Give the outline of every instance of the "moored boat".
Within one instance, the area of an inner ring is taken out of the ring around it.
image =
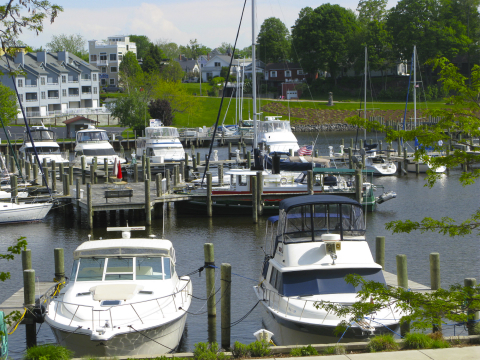
[[[69,160],[64,157],[60,150],[60,147],[56,141],[57,137],[53,131],[48,129],[43,124],[40,126],[33,126],[29,128],[35,145],[34,147],[27,132],[25,131],[23,143],[19,150],[19,153],[28,163],[35,154],[34,148],[36,148],[40,162],[43,162],[43,159],[46,159],[48,165],[52,160],[56,162],[56,164],[64,163],[68,164]]]

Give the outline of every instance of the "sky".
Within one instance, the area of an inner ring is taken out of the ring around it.
[[[162,39],[185,45],[192,39],[197,39],[199,43],[214,48],[223,42],[234,43],[244,1],[240,0],[169,0],[132,1],[121,0],[52,0],[51,2],[63,6],[64,10],[53,23],[45,22],[44,30],[39,36],[25,30],[19,39],[34,48],[42,47],[51,40],[52,35],[67,34],[80,34],[87,40],[102,40],[115,35],[147,35],[152,42]],[[315,8],[326,2],[307,0],[257,0],[256,32],[267,17],[277,17],[290,29],[294,24],[301,9],[308,6]],[[238,42],[238,49],[251,45],[251,0],[248,0]],[[359,0],[338,0],[330,2],[355,10]],[[389,0],[387,8],[395,7],[397,0]]]

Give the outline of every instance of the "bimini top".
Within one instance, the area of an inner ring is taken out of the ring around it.
[[[347,197],[336,195],[306,195],[302,196],[292,197],[281,201],[279,205],[279,209],[287,212],[293,207],[304,205],[317,204],[321,203],[330,204],[348,204],[362,206],[359,202],[353,199]]]
[[[78,246],[74,253],[74,259],[78,259],[79,257],[112,256],[134,256],[138,255],[161,256],[172,256],[172,243],[168,240],[134,238],[134,239],[123,239],[95,240],[85,242]]]

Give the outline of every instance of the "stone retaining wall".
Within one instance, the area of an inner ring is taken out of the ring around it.
[[[352,125],[345,123],[337,123],[335,124],[329,124],[307,125],[296,125],[291,127],[293,132],[317,132],[324,131],[322,132],[331,131],[347,131],[356,130],[357,126]]]

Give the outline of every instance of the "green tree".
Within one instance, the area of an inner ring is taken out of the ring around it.
[[[162,79],[164,80],[171,81],[181,81],[185,75],[180,64],[176,61],[172,60],[162,66],[160,74]]]
[[[134,53],[129,50],[123,57],[122,61],[119,67],[119,81],[121,86],[129,93],[130,84],[131,80],[135,78],[138,74],[142,72],[141,66],[140,66]]]
[[[235,52],[235,58],[241,59],[246,58],[251,58],[252,52],[252,47],[251,45],[241,49],[236,49]]]
[[[162,120],[162,124],[165,126],[171,126],[173,122],[174,117],[173,116],[171,107],[169,101],[164,99],[157,99],[151,101],[148,108],[151,116],[153,118]]]
[[[387,0],[360,0],[357,7],[358,17],[359,21],[366,24],[372,21],[382,22],[386,15],[386,10]]]
[[[266,63],[286,61],[290,59],[290,51],[291,43],[290,34],[287,28],[279,18],[271,17],[265,20],[261,26],[257,39],[258,44],[257,49],[259,55],[259,59]]]
[[[62,7],[45,0],[8,0],[5,4],[0,6],[0,22],[2,26],[0,26],[0,43],[3,50],[7,50],[11,47],[15,47],[19,36],[25,28],[38,34],[43,31],[44,22],[47,18],[52,24],[58,14],[63,11]]]
[[[164,54],[166,58],[170,60],[177,59],[180,53],[180,52],[179,48],[177,44],[166,39],[158,39],[155,44],[161,49]]]
[[[88,53],[86,49],[86,40],[82,35],[78,34],[73,34],[69,35],[63,34],[58,35],[53,35],[50,42],[46,44],[47,50],[51,52],[67,51],[79,57],[88,62]]]
[[[311,74],[315,73],[319,70],[328,70],[335,81],[340,71],[341,67],[349,65],[350,48],[353,44],[354,36],[357,30],[357,26],[355,16],[352,12],[338,5],[324,4],[313,10],[309,7],[302,9],[292,31],[292,42],[295,47],[298,56],[305,71]]]
[[[223,42],[222,41],[221,45],[216,48],[221,54],[226,54],[228,50],[234,51],[233,50],[233,45],[231,43]]]
[[[0,116],[4,124],[6,125],[16,120],[18,115],[19,111],[17,107],[16,97],[16,93],[8,87],[0,83]]]
[[[130,41],[135,43],[136,44],[137,54],[137,58],[142,59],[144,59],[149,49],[151,44],[150,40],[147,36],[143,35],[130,35],[129,38]]]
[[[163,64],[163,59],[165,59],[165,55],[158,45],[150,44],[144,58],[143,57],[142,71],[152,73],[159,72]]]
[[[118,118],[121,125],[123,126],[130,127],[134,130],[141,131],[145,129],[146,124],[146,120],[150,118],[148,111],[147,101],[146,103],[141,89],[137,88],[132,90],[124,96],[119,98],[111,106],[111,110],[112,116]]]

